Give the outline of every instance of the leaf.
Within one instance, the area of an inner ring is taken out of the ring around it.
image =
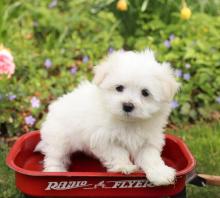
[[[141,11],[144,12],[147,8],[149,1],[150,0],[144,0],[141,7]]]
[[[183,104],[183,106],[181,108],[180,113],[184,115],[188,115],[191,109],[191,105],[188,103],[187,103]]]

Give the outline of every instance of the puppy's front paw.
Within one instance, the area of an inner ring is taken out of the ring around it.
[[[139,168],[135,165],[131,164],[117,164],[119,165],[115,165],[110,168],[108,168],[108,172],[121,172],[125,174],[129,174],[137,171],[138,169]]]
[[[169,167],[164,165],[165,166],[161,166],[152,170],[148,170],[147,174],[147,178],[148,178],[150,182],[157,186],[163,185],[167,185],[174,184],[175,180],[175,177],[176,173],[175,169]]]
[[[56,166],[50,166],[52,167],[48,167],[44,168],[44,172],[67,172],[67,170],[65,168]]]

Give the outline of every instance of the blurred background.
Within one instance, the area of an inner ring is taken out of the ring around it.
[[[98,62],[108,54],[118,49],[131,50],[141,50],[147,48],[153,49],[158,60],[169,62],[174,67],[176,77],[182,85],[181,89],[171,104],[173,111],[166,131],[180,136],[186,141],[198,162],[198,172],[220,175],[220,123],[220,0],[187,0],[95,0],[0,0],[0,144],[0,198],[22,197],[15,188],[13,174],[5,165],[5,157],[11,144],[22,134],[32,130],[38,129],[46,114],[49,103],[61,95],[74,89],[82,79],[92,79],[92,69]],[[220,197],[220,189],[216,187],[201,188],[189,187],[189,197]]]

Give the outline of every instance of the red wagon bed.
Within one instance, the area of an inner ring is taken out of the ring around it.
[[[25,194],[27,195],[39,197],[121,197],[153,197],[174,196],[183,190],[185,186],[186,175],[190,173],[195,166],[195,160],[187,147],[182,140],[172,135],[166,135],[166,144],[163,151],[162,156],[166,164],[176,169],[177,171],[177,178],[174,185],[154,187],[152,185],[146,178],[145,174],[140,172],[127,175],[119,173],[108,173],[98,160],[81,153],[75,153],[72,157],[72,163],[69,172],[58,172],[54,173],[42,172],[42,166],[43,154],[32,152],[40,139],[40,134],[38,130],[33,132],[30,132],[20,137],[11,149],[7,159],[7,165],[15,171],[17,188]]]

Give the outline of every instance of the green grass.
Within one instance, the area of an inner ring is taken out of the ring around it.
[[[20,192],[19,193],[15,186],[14,173],[7,167],[5,163],[5,159],[7,155],[9,148],[5,145],[0,143],[0,198],[21,198],[23,197]]]
[[[190,149],[196,159],[197,163],[197,170],[199,173],[203,173],[216,175],[220,175],[220,148],[219,150],[220,142],[220,123],[208,124],[199,123],[195,126],[194,126],[188,130],[181,130],[170,132],[176,135],[181,137],[186,143]],[[220,198],[220,187],[206,186],[208,187],[202,188],[196,187],[189,184],[187,190],[190,198]]]
[[[220,148],[219,150],[220,142],[220,123],[206,124],[202,123],[198,123],[198,124],[194,126],[187,130],[182,129],[177,131],[170,131],[174,134],[183,138],[187,144],[194,155],[197,161],[197,168],[198,172],[203,173],[220,175]],[[2,145],[0,149],[0,198],[20,198],[23,196],[15,189],[14,178],[14,174],[10,169],[6,167],[5,162],[5,158],[8,152],[8,149],[6,145]],[[189,198],[220,198],[220,187],[216,187],[210,186],[203,188],[196,187],[188,185],[187,189]]]

